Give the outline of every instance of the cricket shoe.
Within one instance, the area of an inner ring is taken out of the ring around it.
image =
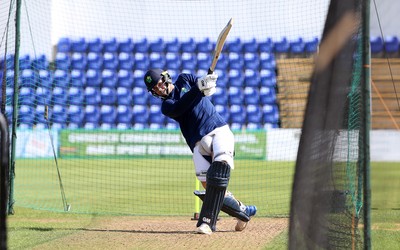
[[[209,225],[205,223],[202,223],[199,227],[198,226],[196,231],[198,234],[202,234],[211,235],[212,233],[212,231]]]
[[[256,206],[250,205],[251,206],[246,206],[245,212],[250,218],[254,216],[256,214],[257,210]],[[237,223],[235,227],[235,231],[242,231],[246,228],[249,221],[247,222],[245,222],[241,220],[237,219]]]

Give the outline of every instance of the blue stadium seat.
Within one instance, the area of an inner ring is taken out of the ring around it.
[[[146,123],[136,122],[138,123],[135,123],[130,127],[134,130],[139,130],[148,129],[148,124]]]
[[[51,88],[52,86],[53,80],[51,72],[48,70],[46,70],[42,69],[44,70],[39,70],[38,75],[39,82],[39,86],[46,88]]]
[[[102,81],[101,75],[101,71],[92,69],[88,69],[86,72],[86,86],[88,86],[98,88],[101,86],[101,79]]]
[[[103,130],[107,130],[114,129],[116,128],[116,124],[114,123],[100,123],[100,124],[99,128]]]
[[[262,124],[258,123],[247,123],[246,128],[246,130],[258,130],[263,128]]]
[[[252,54],[258,53],[258,42],[254,38],[250,40],[248,40],[243,42],[243,53],[254,53]]]
[[[41,124],[45,124],[47,123],[46,116],[46,109],[45,105],[37,105],[35,109],[35,113],[34,120],[36,124],[41,123]]]
[[[257,124],[261,126],[257,126],[255,127],[259,128],[261,127],[262,117],[262,113],[260,107],[256,104],[251,104],[246,106],[246,115],[247,121],[246,119],[247,124]]]
[[[103,66],[103,58],[102,54],[93,52],[89,52],[87,56],[87,67],[88,69],[101,70]]]
[[[229,76],[229,72],[228,72],[225,70],[219,69],[215,69],[214,72],[218,75],[217,84],[219,87],[226,88],[229,86],[229,80],[230,82]],[[207,74],[208,70],[208,67],[206,70],[205,68],[203,73],[198,75],[198,76],[202,76]]]
[[[90,53],[94,53],[98,54],[103,52],[103,44],[101,39],[97,37],[89,39],[88,39],[87,43],[88,45],[87,52]]]
[[[116,123],[119,124],[131,124],[133,115],[132,108],[130,105],[118,105],[117,108]]]
[[[226,71],[228,69],[230,61],[229,62],[229,58],[226,53],[221,53],[219,57],[218,61],[216,65],[216,69],[218,69]],[[209,64],[208,68],[211,64],[211,59]],[[208,55],[208,56],[210,59],[212,58]]]
[[[21,105],[20,107],[19,105],[18,118],[18,123],[33,124],[35,116],[35,109],[31,106],[25,105]]]
[[[51,97],[51,92],[49,88],[45,87],[39,87],[35,89],[36,95],[36,103],[39,105],[50,105]]]
[[[165,44],[163,39],[161,38],[159,38],[155,40],[150,42],[149,45],[149,53],[164,53],[165,48]]]
[[[98,124],[100,120],[100,111],[98,106],[94,105],[88,105],[85,107],[84,122],[85,123],[89,123]]]
[[[264,52],[260,53],[260,69],[275,69],[276,67],[276,62],[274,54],[270,52]]]
[[[211,64],[211,59],[210,54],[204,53],[205,52],[200,52],[198,53],[197,54],[197,68],[200,69],[204,70],[208,70]],[[220,59],[219,61],[221,61]],[[221,57],[220,58],[221,60]]]
[[[114,36],[113,38],[110,38],[103,41],[103,52],[104,54],[108,53],[115,54],[118,52],[119,45],[117,40]]]
[[[57,69],[64,70],[69,70],[71,65],[71,59],[69,55],[69,54],[62,52],[58,52],[56,55],[55,60],[55,64]]]
[[[104,87],[108,87],[116,89],[117,85],[118,77],[117,79],[116,71],[108,69],[104,69],[102,72],[102,86]]]
[[[5,110],[5,115],[9,124],[11,124],[12,120],[13,110],[13,106],[9,105],[6,105]]]
[[[275,88],[273,87],[261,87],[260,90],[260,103],[263,104],[272,104],[276,103],[276,95]]]
[[[157,52],[153,52],[149,54],[150,66],[148,67],[153,68],[157,68],[164,69],[164,68],[166,64],[166,60],[163,54]]]
[[[149,44],[147,39],[145,38],[142,39],[135,42],[134,52],[137,53],[147,53],[148,51]]]
[[[232,105],[229,107],[230,119],[231,120],[229,120],[231,124],[234,123],[244,124],[246,121],[246,110],[245,110],[243,105]]]
[[[71,52],[87,53],[87,47],[88,45],[85,39],[86,38],[80,37],[82,38],[72,39],[71,48]]]
[[[240,87],[232,86],[228,88],[228,99],[229,105],[242,105],[244,101],[244,96],[243,89]]]
[[[178,39],[176,38],[173,39],[165,42],[166,43],[165,50],[166,53],[170,52],[171,53],[179,53],[180,51],[181,44],[180,43]]]
[[[125,130],[130,129],[132,128],[132,124],[130,123],[117,123],[116,125],[116,129],[121,130]]]
[[[22,70],[20,78],[21,79],[20,84],[21,87],[26,87],[35,88],[38,84],[35,71],[31,69],[25,69],[23,70]]]
[[[71,69],[84,70],[86,70],[87,62],[86,53],[80,53],[76,52],[72,54],[71,61]]]
[[[147,94],[147,89],[143,87],[134,87],[132,91],[132,103],[135,105],[143,105],[147,104],[148,100],[148,99],[152,99],[154,98],[148,98],[149,96],[148,92]]]
[[[77,105],[70,105],[67,110],[67,122],[70,124],[74,124],[74,126],[70,126],[68,127],[78,128],[83,126],[83,124],[85,116],[85,111],[83,106]]]
[[[130,88],[122,87],[118,87],[116,92],[117,96],[117,104],[120,105],[132,105],[132,96]]]
[[[196,54],[188,52],[183,52],[181,56],[182,64],[182,68],[188,70],[196,70],[197,68],[197,58]]]
[[[157,130],[162,129],[164,128],[164,124],[156,123],[149,123],[148,126],[149,129],[152,130]]]
[[[146,70],[148,70],[150,63],[150,62],[149,58],[147,54],[143,53],[139,52],[141,53],[135,53],[134,56],[135,65],[135,69]]]
[[[20,105],[26,105],[33,106],[35,101],[34,89],[29,87],[21,87],[19,90],[19,100],[18,100]]]
[[[7,69],[13,69],[14,65],[14,61],[15,57],[13,54],[8,54],[6,57],[6,65]]]
[[[144,80],[144,76],[146,72],[145,70],[135,70],[133,74],[133,87],[145,87]]]
[[[149,114],[148,110],[147,105],[134,105],[132,111],[132,116],[133,114],[132,121],[134,123],[147,123],[149,115]]]
[[[85,122],[83,127],[85,130],[89,130],[98,129],[99,127],[99,123],[97,122]]]
[[[27,55],[20,55],[19,60],[19,68],[20,70],[31,69],[31,62],[29,54],[25,54]]]
[[[77,70],[72,70],[70,74],[71,82],[71,87],[77,87],[82,88],[85,84],[86,80],[85,71]]]
[[[216,90],[215,94],[211,96],[212,100],[212,101],[214,104],[215,105],[227,105],[228,101],[228,94],[226,88],[222,87],[221,87],[217,84]]]
[[[66,37],[61,37],[63,38],[60,38],[57,44],[57,52],[60,52],[69,53],[71,49],[71,43],[70,39]]]
[[[67,101],[67,93],[66,88],[60,87],[54,87],[52,91],[52,95],[51,102],[56,105],[62,105],[60,106],[66,105]]]
[[[268,131],[272,129],[279,128],[279,127],[277,123],[264,123],[263,128]]]
[[[31,63],[31,67],[36,70],[47,70],[49,66],[49,62],[46,56],[47,55],[42,54],[37,57],[34,58]]]
[[[117,86],[120,87],[132,88],[134,80],[133,75],[130,71],[122,69],[118,71],[118,75],[117,77],[118,81],[117,82]]]
[[[259,71],[257,70],[250,69],[246,69],[244,73],[244,86],[255,87],[259,87],[260,85],[261,79],[259,73]]]
[[[384,50],[384,45],[383,40],[381,36],[371,36],[370,39],[370,43],[371,53],[374,54],[382,53]]]
[[[19,123],[18,128],[21,129],[25,130],[28,129],[32,129],[34,124],[32,123],[34,122],[30,123],[21,123],[23,122]]]
[[[399,51],[399,40],[397,36],[393,35],[387,35],[389,36],[385,36],[384,43],[385,52],[388,54],[397,54]]]
[[[319,44],[319,39],[316,37],[310,40],[306,40],[305,43],[305,47],[304,49],[307,54],[312,54],[317,52]]]
[[[181,53],[187,53],[191,54],[196,52],[196,43],[194,39],[193,38],[189,38],[189,39],[181,41]]]
[[[209,38],[206,38],[202,40],[198,42],[197,41],[196,48],[197,53],[204,53],[209,54],[213,51],[214,47],[214,45],[210,40]]]
[[[243,46],[240,38],[236,38],[233,40],[229,40],[227,41],[225,47],[226,45],[226,50],[228,53],[232,53],[232,52],[240,54],[242,53],[242,46]]]
[[[259,53],[245,53],[243,57],[244,59],[244,68],[247,69],[258,70],[260,66],[260,60],[258,54]]]
[[[6,104],[9,105],[13,105],[14,103],[13,99],[14,95],[14,88],[10,86],[7,86],[6,89]]]
[[[274,51],[276,53],[289,53],[290,51],[290,46],[289,42],[285,36],[278,38],[273,41]]]
[[[67,120],[67,111],[65,106],[61,105],[54,105],[50,111],[50,120],[52,123],[65,124]]]
[[[242,86],[244,85],[244,76],[242,72],[242,69],[230,69],[228,73],[229,75],[229,86],[243,87]]]
[[[68,104],[77,105],[83,105],[85,101],[85,97],[83,87],[77,87],[73,86],[68,89]]]
[[[119,53],[126,53],[130,54],[133,53],[134,49],[134,44],[132,39],[130,38],[126,38],[119,40],[119,50],[118,48]]]
[[[262,106],[262,120],[263,124],[268,123],[277,123],[279,120],[279,114],[277,106],[272,104],[266,104]]]
[[[255,105],[259,104],[260,100],[260,96],[258,88],[254,87],[245,87],[243,91],[244,93],[244,104],[248,105],[252,104]]]
[[[84,103],[87,105],[97,105],[100,103],[101,99],[100,92],[99,88],[89,86],[84,89]]]
[[[262,69],[260,72],[260,86],[271,87],[275,86],[276,84],[276,78],[275,71],[271,69]]]
[[[226,103],[222,104],[216,104],[215,107],[216,111],[221,115],[226,122],[228,122],[230,117],[230,112],[228,107]]]
[[[117,58],[116,54],[109,52],[105,52],[103,55],[103,67],[104,69],[117,70],[119,61],[118,60],[118,56]]]
[[[102,105],[100,109],[100,123],[113,124],[115,125],[117,115],[117,111],[114,105]]]
[[[100,91],[101,104],[106,105],[115,105],[117,100],[116,89],[111,87],[102,87]]]
[[[289,41],[290,48],[290,52],[293,56],[302,55],[304,52],[305,46],[305,42],[304,42],[302,37],[298,37]]]
[[[166,60],[166,66],[167,66],[169,71],[172,70],[180,70],[181,64],[182,63],[181,60],[180,55],[179,53],[171,52],[167,52],[165,56]]]
[[[131,53],[121,52],[118,56],[118,62],[119,60],[118,68],[121,69],[132,70],[134,66],[134,59],[132,54]]]
[[[235,52],[231,52],[228,54],[229,62],[229,69],[233,69],[242,70],[244,66],[244,60],[243,55],[244,54]]]
[[[53,77],[53,87],[57,87],[66,88],[69,86],[70,82],[70,76],[68,71],[58,69],[56,70],[55,71]]]
[[[148,123],[151,124],[159,124],[163,126],[164,126],[165,121],[165,117],[162,113],[161,110],[161,106],[159,105],[151,105],[149,108],[149,114]]]
[[[11,69],[7,69],[6,74],[6,86],[8,86],[13,87],[14,85],[14,70]]]

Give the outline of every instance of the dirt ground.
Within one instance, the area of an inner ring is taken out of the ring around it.
[[[38,246],[35,249],[112,249],[189,249],[262,249],[275,237],[288,228],[288,218],[253,218],[244,231],[240,232],[235,232],[234,228],[236,223],[235,219],[228,217],[224,217],[219,220],[217,224],[217,231],[211,235],[201,235],[195,233],[195,226],[196,222],[185,217],[119,217],[111,219],[96,219],[89,226],[70,235]]]

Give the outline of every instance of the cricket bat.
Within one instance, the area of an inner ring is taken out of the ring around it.
[[[213,56],[211,66],[209,67],[208,74],[212,74],[214,71],[220,55],[224,45],[227,37],[232,26],[233,22],[233,18],[232,17],[224,28],[220,33],[217,40],[216,45],[213,52]]]

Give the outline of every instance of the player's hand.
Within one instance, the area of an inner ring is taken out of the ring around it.
[[[216,73],[213,73],[202,77],[197,80],[197,84],[200,91],[203,92],[206,90],[217,87],[216,86],[216,83],[218,76]]]
[[[209,96],[213,95],[216,91],[216,87],[214,85],[214,87],[207,89],[203,90],[202,92],[204,96]]]

